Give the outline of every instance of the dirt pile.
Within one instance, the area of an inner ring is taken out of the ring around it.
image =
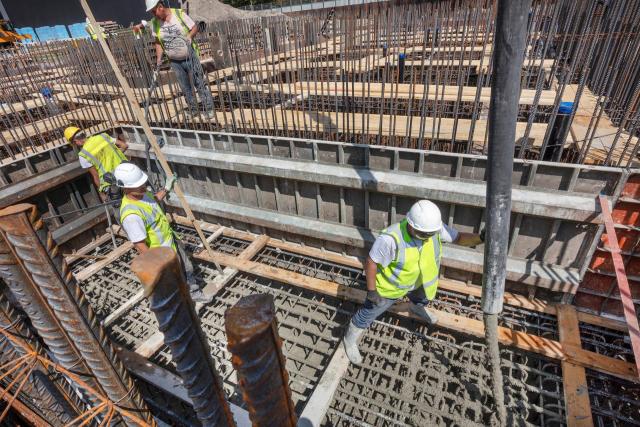
[[[189,0],[188,4],[189,14],[193,19],[208,22],[224,21],[228,20],[254,18],[259,17],[280,15],[281,13],[277,11],[250,11],[238,9],[223,3],[218,0]]]

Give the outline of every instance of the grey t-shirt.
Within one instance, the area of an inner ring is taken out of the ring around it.
[[[160,31],[165,53],[170,60],[185,60],[189,54],[189,44],[187,39],[188,31],[186,32],[181,22],[176,13],[172,13],[167,21],[160,21]],[[184,23],[189,30],[196,24],[187,14],[182,13],[182,16]]]
[[[387,267],[396,257],[397,247],[395,240],[391,236],[382,234],[376,239],[370,251],[369,255],[372,260],[383,267]],[[440,238],[443,243],[453,243],[458,239],[459,233],[456,229],[445,225],[440,233]]]

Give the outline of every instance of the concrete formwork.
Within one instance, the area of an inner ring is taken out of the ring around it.
[[[202,214],[240,226],[249,224],[294,237],[311,239],[328,247],[362,254],[382,228],[402,219],[414,201],[421,198],[431,199],[440,206],[445,222],[461,231],[477,232],[484,226],[484,210],[486,158],[481,156],[337,143],[323,141],[161,129],[154,129],[155,134],[167,143],[163,151],[179,177],[192,208]],[[575,293],[601,232],[601,222],[596,201],[597,194],[607,194],[614,203],[632,170],[531,161],[517,161],[514,172],[513,213],[509,248],[508,279],[515,284],[524,284],[570,294]],[[448,244],[444,253],[445,276],[477,281],[482,268],[482,248],[470,249]],[[122,129],[132,142],[129,154],[137,161],[143,161],[145,138],[137,127]],[[178,208],[177,202],[169,201],[170,206]]]

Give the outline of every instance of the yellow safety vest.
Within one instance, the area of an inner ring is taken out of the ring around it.
[[[141,200],[131,199],[125,195],[122,199],[120,209],[121,223],[130,215],[138,215],[144,222],[147,236],[145,242],[149,248],[162,247],[171,247],[176,251],[176,246],[173,231],[165,214],[153,195],[148,191]]]
[[[92,40],[96,40],[98,39],[97,32],[94,30],[92,25],[91,24],[87,24],[86,23],[85,28],[87,32],[90,36]],[[103,39],[105,39],[106,34],[104,33],[104,29],[103,31]]]
[[[78,155],[85,159],[95,167],[98,172],[100,183],[100,192],[107,188],[110,185],[104,181],[104,174],[108,172],[112,173],[119,164],[127,160],[125,156],[122,152],[115,144],[115,139],[104,133],[92,136],[85,141]]]
[[[161,35],[161,24],[160,20],[154,17],[151,21],[152,28],[155,35],[164,50],[164,44]],[[190,30],[186,24],[183,17],[184,12],[180,9],[171,8],[171,13],[176,15],[182,26],[185,36],[189,34]],[[197,43],[194,41],[192,41],[192,46],[197,55],[201,54],[200,53]]]
[[[425,241],[412,238],[408,232],[406,219],[400,223],[392,225],[383,231],[382,234],[391,236],[395,241],[397,246],[396,258],[386,267],[378,266],[376,277],[376,285],[378,293],[385,298],[396,299],[400,298],[419,286],[424,286],[427,298],[431,300],[435,297],[438,285],[439,270],[442,250],[442,246],[439,233]]]

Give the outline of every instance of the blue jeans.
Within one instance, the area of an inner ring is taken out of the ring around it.
[[[175,74],[182,91],[191,110],[197,111],[197,102],[194,95],[191,81],[192,79],[201,101],[204,105],[206,111],[213,111],[213,99],[210,91],[206,83],[203,69],[198,57],[195,52],[191,52],[191,57],[184,60],[170,60],[171,67]]]
[[[380,303],[375,304],[366,299],[364,304],[354,315],[350,321],[357,327],[361,329],[366,329],[382,314],[398,301],[398,299],[392,299],[381,297]],[[425,306],[429,304],[429,302],[424,291],[424,287],[422,286],[406,294],[411,302],[417,305]]]

